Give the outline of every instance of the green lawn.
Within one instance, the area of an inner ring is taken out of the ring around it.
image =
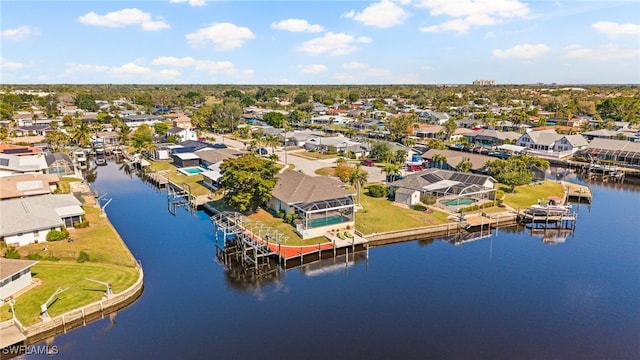
[[[363,192],[361,197],[361,201],[363,208],[356,213],[356,229],[365,234],[384,232],[447,223],[446,219],[449,214],[437,210],[430,214],[393,205],[392,202],[385,198],[374,198],[367,195]]]
[[[553,196],[563,198],[564,194],[564,189],[563,185],[553,181],[545,181],[544,183],[535,185],[527,185],[517,186],[513,193],[505,193],[504,203],[509,206],[515,209],[525,209],[537,203],[538,199],[543,200],[548,200],[549,197]]]
[[[75,240],[71,243],[65,240],[45,243],[48,249],[45,252],[43,243],[37,244],[32,244],[20,247],[19,252],[23,257],[32,254],[37,254],[42,257],[53,256],[65,260],[75,260],[80,251],[84,251],[90,255],[91,261],[116,264],[131,267],[135,265],[135,261],[131,256],[124,243],[120,239],[114,229],[109,223],[107,218],[102,215],[101,209],[91,206],[84,206],[85,216],[89,223],[89,228],[69,229],[70,236]]]
[[[202,175],[198,174],[190,176],[185,175],[177,171],[177,168],[169,161],[150,161],[151,164],[150,167],[153,171],[164,171],[168,170],[169,172],[163,175],[171,181],[181,186],[183,182],[184,183],[188,184],[191,188],[192,193],[197,196],[203,195],[207,195],[212,192],[202,184]]]
[[[15,309],[17,318],[23,325],[28,326],[39,321],[40,307],[59,287],[69,289],[58,295],[58,300],[53,302],[48,309],[49,315],[53,317],[99,300],[103,297],[105,289],[103,285],[86,280],[87,277],[99,281],[111,282],[114,293],[118,293],[133,285],[138,278],[139,272],[135,267],[126,267],[109,264],[97,263],[55,262],[42,261],[31,268],[33,278],[41,283],[25,293],[17,297],[15,301]],[[0,308],[0,322],[11,318],[10,308],[7,304]]]

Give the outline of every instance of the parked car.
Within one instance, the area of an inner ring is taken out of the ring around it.
[[[374,166],[374,161],[370,159],[366,159],[361,161],[361,165],[366,166]]]
[[[407,166],[407,171],[413,172],[416,171],[420,171],[424,169],[423,165],[418,165],[412,164]]]

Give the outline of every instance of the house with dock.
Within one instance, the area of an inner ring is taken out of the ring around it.
[[[578,154],[590,160],[611,161],[620,166],[640,166],[640,143],[623,140],[608,139],[600,138],[594,138],[585,149]]]
[[[21,175],[17,175],[0,177],[0,200],[4,200],[16,198],[22,198],[32,196],[45,195],[54,193],[58,187],[60,180],[58,175],[52,174],[25,174]]]
[[[559,134],[554,130],[543,130],[539,131],[531,131],[524,134],[516,141],[516,146],[521,146],[526,148],[527,153],[536,156],[558,158],[566,158],[587,147],[588,143],[584,137],[580,135],[567,135]]]
[[[492,176],[459,172],[433,168],[414,173],[389,184],[391,193],[394,198],[394,202],[400,204],[409,206],[418,205],[421,201],[421,196],[425,194],[430,194],[436,196],[445,205],[467,205],[484,200],[493,200],[495,196],[494,184],[497,182]]]
[[[332,230],[353,228],[355,224],[355,212],[354,193],[343,188],[340,181],[333,178],[321,176],[310,176],[297,171],[288,170],[278,175],[277,183],[271,192],[271,196],[267,203],[267,207],[274,212],[282,212],[286,215],[293,215],[297,233],[304,239],[321,236]]]

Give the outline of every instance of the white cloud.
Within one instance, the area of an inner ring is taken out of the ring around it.
[[[539,57],[547,53],[550,49],[547,45],[541,44],[524,44],[520,45],[517,45],[511,48],[505,49],[504,50],[498,49],[493,50],[492,54],[498,58],[513,58],[530,59]]]
[[[188,3],[190,6],[195,7],[205,6],[206,4],[206,0],[171,0],[168,2],[173,3]]]
[[[274,22],[271,24],[271,28],[279,30],[294,32],[309,32],[318,33],[324,31],[324,28],[320,25],[315,24],[313,25],[309,24],[307,20],[303,19],[295,19],[291,18],[291,19],[282,20],[278,22]]]
[[[602,33],[609,35],[640,35],[640,24],[633,24],[629,23],[625,24],[622,24],[611,22],[600,21],[592,25],[592,28]]]
[[[2,57],[0,57],[0,69],[5,70],[16,70],[20,69],[24,67],[24,63],[14,62],[10,61]]]
[[[574,44],[564,48],[565,52],[564,57],[567,58],[581,59],[600,60],[628,59],[640,57],[640,49],[624,49],[614,44],[609,44],[596,48],[587,48]]]
[[[208,27],[200,29],[193,33],[187,34],[186,38],[191,45],[195,47],[204,46],[209,43],[213,43],[216,50],[224,51],[229,50],[243,46],[244,42],[255,38],[255,36],[249,28],[237,26],[231,23],[215,23]]]
[[[34,36],[39,36],[40,34],[39,30],[35,28],[32,28],[28,26],[23,26],[13,29],[3,30],[0,34],[3,39],[8,40],[20,41],[27,40]]]
[[[349,70],[362,70],[367,68],[370,66],[367,64],[354,61],[353,61],[351,62],[342,64],[341,67],[341,68]]]
[[[432,16],[447,16],[453,18],[442,23],[435,25],[421,27],[419,31],[426,32],[435,32],[452,31],[460,33],[467,33],[472,26],[483,26],[496,24],[505,19],[514,18],[523,18],[529,15],[530,10],[527,4],[516,0],[422,0],[415,6],[429,9]]]
[[[361,12],[350,11],[342,15],[344,18],[351,18],[367,26],[372,26],[380,28],[389,28],[403,23],[408,18],[410,14],[401,7],[397,5],[394,1],[388,0],[383,0],[378,3],[374,3],[370,5]]]
[[[343,33],[338,33],[328,32],[324,36],[316,38],[303,42],[298,48],[298,50],[309,55],[318,55],[326,53],[330,55],[342,55],[350,53],[357,49],[356,44],[366,43],[370,43],[372,42],[371,38],[365,37],[356,37]]]
[[[119,67],[114,67],[109,70],[110,75],[117,77],[125,77],[123,78],[130,77],[150,75],[152,72],[151,68],[144,67],[130,62]]]
[[[155,31],[170,28],[169,24],[164,21],[161,17],[156,17],[156,20],[153,20],[150,13],[144,12],[136,8],[128,8],[113,12],[110,12],[105,15],[99,15],[94,12],[90,12],[79,17],[78,21],[84,24],[96,26],[109,27],[123,27],[131,25],[141,25],[142,29],[146,31]]]
[[[329,69],[326,65],[320,64],[313,64],[309,65],[305,65],[307,66],[299,65],[298,67],[302,73],[316,73],[325,72],[329,70]]]
[[[86,73],[97,73],[106,71],[110,68],[107,66],[97,65],[83,64],[79,64],[74,62],[66,63],[67,69],[65,74],[70,73],[68,74],[81,72]]]
[[[234,77],[240,80],[245,79],[249,79],[253,74],[253,70],[239,70],[232,62],[226,61],[199,60],[191,57],[175,58],[177,57],[159,57],[151,61],[150,65],[155,66],[187,67],[191,67],[199,71],[205,71],[214,76],[221,74]]]

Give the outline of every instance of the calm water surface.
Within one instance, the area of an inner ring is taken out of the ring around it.
[[[145,290],[138,302],[116,314],[114,323],[106,318],[54,338],[63,358],[96,359],[234,358],[320,359],[335,358],[380,359],[401,358],[533,358],[537,359],[640,358],[640,205],[640,192],[595,186],[593,207],[580,206],[577,229],[563,244],[549,245],[527,232],[514,233],[499,229],[492,237],[458,246],[440,241],[415,241],[369,249],[369,257],[315,276],[295,269],[282,273],[281,280],[244,288],[230,279],[215,258],[214,231],[208,216],[202,212],[194,216],[180,209],[174,217],[167,210],[166,195],[118,170],[116,163],[100,168],[94,187],[114,200],[106,207],[107,215],[145,269]]]

